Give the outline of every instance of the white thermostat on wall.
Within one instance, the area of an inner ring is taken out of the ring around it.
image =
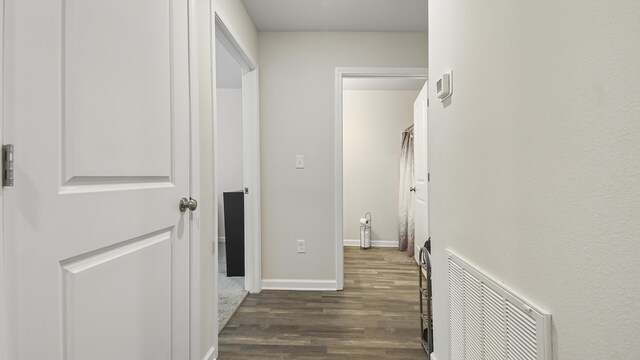
[[[441,79],[436,82],[436,95],[439,99],[444,100],[452,94],[452,87],[451,82],[452,76],[451,71],[443,74]]]

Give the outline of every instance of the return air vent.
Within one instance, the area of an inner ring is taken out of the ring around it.
[[[449,305],[451,360],[551,360],[551,315],[544,312],[480,272],[451,252],[449,252]]]

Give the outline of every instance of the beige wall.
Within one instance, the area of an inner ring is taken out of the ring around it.
[[[259,39],[260,77],[262,197],[262,271],[264,279],[322,280],[336,281],[335,264],[336,243],[335,234],[334,174],[335,68],[353,66],[426,67],[426,33],[371,33],[309,32],[294,33],[280,32],[260,32]],[[306,239],[308,251],[304,254],[296,254],[296,239]],[[295,155],[305,155],[306,169],[295,170]]]
[[[479,2],[459,0],[433,0],[429,2],[430,92],[429,125],[430,200],[430,226],[433,244],[435,281],[435,346],[438,360],[448,360],[447,277],[445,249],[452,249],[506,285],[553,314],[554,359],[638,359],[637,343],[640,326],[640,119],[640,2],[632,0],[610,2],[541,0],[533,2]],[[434,83],[448,69],[453,69],[453,98],[443,106],[435,96]]]
[[[402,131],[413,124],[413,104],[420,91],[396,90],[345,90],[343,99],[343,226],[345,239],[359,239],[359,220],[367,212],[371,212],[373,220],[372,225],[372,240],[397,241],[399,169],[402,139]]]

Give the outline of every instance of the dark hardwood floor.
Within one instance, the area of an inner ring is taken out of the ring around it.
[[[280,291],[264,291],[259,294],[250,294],[219,336],[219,360],[256,359],[427,359],[420,345],[419,294],[417,288],[418,266],[413,262],[398,263],[384,260],[398,253],[396,249],[373,249],[345,248],[345,291],[335,292]]]

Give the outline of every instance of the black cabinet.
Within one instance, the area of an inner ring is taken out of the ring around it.
[[[235,191],[233,192],[224,192],[223,195],[225,233],[226,251],[226,258],[227,276],[245,276],[244,252],[244,193],[241,191]]]

